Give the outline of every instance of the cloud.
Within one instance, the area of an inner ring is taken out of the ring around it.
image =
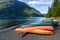
[[[28,4],[52,4],[52,1],[48,2],[50,1],[47,2],[37,1],[29,1]]]
[[[17,0],[20,1],[22,0]]]
[[[48,7],[46,6],[42,7],[41,6],[38,10],[42,13],[45,14],[43,13],[47,13]]]
[[[43,14],[47,14],[47,11],[42,11],[44,12],[40,12]]]
[[[28,4],[40,4],[40,2],[36,1],[32,1],[28,2]]]

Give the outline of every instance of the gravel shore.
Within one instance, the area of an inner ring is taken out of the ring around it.
[[[16,33],[14,29],[12,29],[2,32],[0,32],[0,40],[60,40],[60,28],[57,28],[56,30],[55,28],[54,35],[42,35],[30,34],[25,35],[27,36],[21,37],[22,33],[17,32]]]

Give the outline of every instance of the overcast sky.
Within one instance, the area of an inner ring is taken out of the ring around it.
[[[41,12],[42,14],[47,13],[48,9],[49,6],[50,8],[53,2],[53,0],[18,0],[26,3],[27,3],[27,4]]]

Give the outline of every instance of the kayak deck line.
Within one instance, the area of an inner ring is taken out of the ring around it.
[[[42,30],[49,30],[53,31],[54,29],[54,27],[52,26],[33,26],[35,27],[30,27],[24,28],[22,29],[31,30],[37,29]],[[18,29],[20,28],[15,28]]]

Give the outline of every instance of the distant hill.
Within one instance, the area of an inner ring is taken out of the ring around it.
[[[40,17],[46,17],[46,14],[41,14]]]
[[[26,3],[18,1],[13,1],[15,2],[11,1],[8,1],[0,3],[0,18],[15,18],[28,17],[39,17],[41,13],[35,9],[26,4]]]

